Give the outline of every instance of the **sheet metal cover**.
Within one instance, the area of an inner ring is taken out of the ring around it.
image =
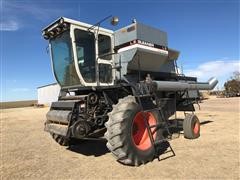
[[[134,23],[130,25],[118,30],[114,33],[115,42],[115,46],[118,46],[128,42],[130,42],[134,40],[141,40],[146,42],[151,43],[158,45],[160,45],[166,47],[168,46],[167,39],[167,33],[155,28],[139,23]]]

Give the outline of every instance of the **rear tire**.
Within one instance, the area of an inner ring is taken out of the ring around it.
[[[70,140],[64,137],[65,136],[58,135],[54,133],[51,133],[51,134],[53,138],[59,145],[64,146],[69,146],[70,144]]]
[[[200,135],[200,124],[199,120],[196,115],[192,114],[187,114],[183,122],[183,125],[184,137],[188,139],[195,139],[199,137]]]
[[[136,101],[134,96],[128,96],[119,100],[118,104],[114,105],[112,112],[109,113],[109,119],[107,123],[105,123],[107,130],[105,134],[105,138],[107,139],[107,147],[113,154],[119,162],[127,165],[131,165],[138,166],[146,163],[153,160],[155,151],[147,132],[146,133],[146,128],[143,122],[143,117],[140,106]],[[158,124],[160,120],[158,111],[152,111],[145,114],[148,121],[150,125]],[[152,133],[155,140],[162,138],[162,133],[160,129]],[[154,131],[154,128],[151,128],[152,132]]]

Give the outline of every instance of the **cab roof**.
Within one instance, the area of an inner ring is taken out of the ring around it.
[[[75,25],[82,27],[89,28],[93,26],[93,25],[82,22],[75,20],[64,17],[61,17],[59,18],[49,25],[47,27],[43,28],[42,33],[44,33],[50,31],[56,27],[60,24],[65,22],[66,23],[67,23]],[[99,30],[102,31],[109,33],[113,33],[115,31],[110,30],[105,28],[99,27]]]

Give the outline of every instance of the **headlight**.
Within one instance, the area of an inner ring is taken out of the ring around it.
[[[50,31],[49,33],[52,38],[55,34],[53,31]]]
[[[59,34],[62,30],[62,28],[58,27],[56,29],[57,34],[58,32]]]
[[[44,39],[48,40],[49,39],[49,35],[48,34],[44,34],[43,38],[44,36]]]

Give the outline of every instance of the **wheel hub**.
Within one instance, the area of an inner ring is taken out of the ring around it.
[[[152,145],[148,132],[147,128],[145,124],[144,118],[146,118],[147,121],[150,127],[151,126],[156,125],[156,121],[157,122],[154,116],[151,112],[138,112],[135,116],[133,120],[132,131],[132,138],[134,143],[137,148],[141,150],[145,150],[149,149]],[[153,133],[153,138],[155,141],[156,137],[156,132],[154,133],[155,128],[151,128],[151,132]]]
[[[197,121],[194,125],[193,130],[194,134],[198,134],[199,133],[200,125]]]

